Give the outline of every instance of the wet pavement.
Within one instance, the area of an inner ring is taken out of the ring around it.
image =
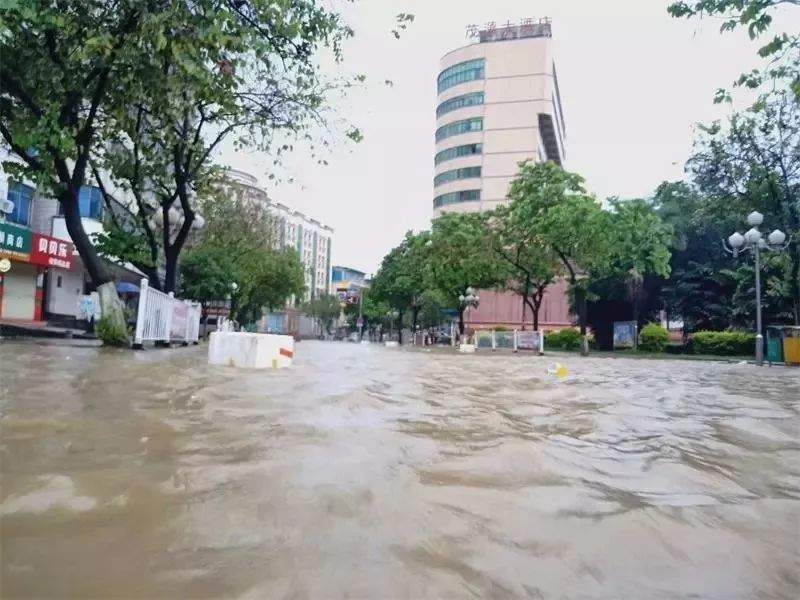
[[[0,343],[2,597],[193,598],[379,598],[800,599],[800,370],[719,363],[571,357],[564,360],[571,374],[564,382],[546,373],[552,359],[509,355],[466,355],[319,342],[299,343],[294,367],[281,371],[245,371],[205,365],[204,347],[134,353],[66,345],[45,346],[13,341]]]

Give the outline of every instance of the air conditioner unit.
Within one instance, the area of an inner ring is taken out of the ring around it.
[[[14,211],[15,204],[11,201],[7,199],[0,201],[0,212],[5,214],[9,214]]]

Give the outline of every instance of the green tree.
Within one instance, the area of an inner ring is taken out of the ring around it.
[[[143,41],[158,27],[158,15],[140,0],[122,0],[111,5],[105,0],[91,0],[73,4],[39,2],[35,0],[4,2],[0,10],[0,107],[0,134],[15,159],[2,165],[10,174],[34,180],[39,188],[57,198],[70,236],[94,285],[98,287],[105,317],[123,319],[110,274],[83,228],[78,201],[80,188],[86,183],[90,156],[103,141],[98,134],[106,128],[110,113],[126,109],[124,92],[131,65],[141,58]]]
[[[341,304],[337,296],[330,294],[324,294],[312,299],[304,305],[303,310],[310,316],[318,320],[329,335],[332,331],[333,325],[335,321],[341,314]]]
[[[495,210],[489,218],[489,233],[491,245],[507,272],[505,287],[520,295],[524,305],[529,307],[533,316],[533,329],[538,330],[540,309],[543,301],[546,288],[553,282],[559,272],[559,262],[552,249],[541,237],[539,229],[537,195],[520,193],[520,188],[515,188],[511,203]]]
[[[721,240],[735,228],[737,219],[722,215],[712,217],[706,213],[710,202],[695,186],[685,182],[664,182],[657,189],[651,201],[655,209],[665,223],[672,228],[670,275],[659,292],[668,316],[680,318],[684,324],[684,334],[700,330],[720,330],[730,326],[733,312],[732,299],[736,286],[730,271],[731,266],[730,256],[723,251]]]
[[[376,298],[385,302],[400,313],[399,319],[402,323],[404,314],[410,313],[412,331],[416,330],[420,311],[423,305],[424,295],[426,291],[425,266],[428,259],[430,232],[415,234],[408,232],[402,242],[385,256],[380,267],[371,284],[371,292]],[[399,335],[402,344],[402,328]]]
[[[531,221],[538,238],[559,260],[564,273],[570,284],[578,317],[581,334],[586,341],[587,325],[587,282],[593,274],[607,268],[611,254],[609,214],[603,210],[595,198],[586,191],[583,178],[579,175],[568,172],[552,162],[542,163],[525,162],[521,164],[518,176],[511,184],[508,197],[512,201],[526,202],[525,218]]]
[[[503,274],[488,239],[485,215],[478,213],[446,213],[433,222],[430,238],[426,243],[427,248],[425,270],[429,288],[437,291],[445,305],[457,308],[458,312],[460,335],[464,334],[464,312],[466,307],[459,302],[459,296],[464,294],[468,286],[483,289],[495,286],[503,283]]]
[[[197,208],[193,199],[217,177],[212,154],[228,139],[234,138],[237,148],[245,147],[270,152],[277,161],[283,152],[292,149],[291,141],[298,136],[311,144],[310,126],[323,124],[322,107],[330,85],[322,79],[315,55],[322,46],[332,48],[335,56],[340,58],[340,43],[350,34],[337,15],[309,0],[249,0],[235,3],[209,0],[198,3],[175,2],[163,6],[162,28],[152,45],[149,60],[139,64],[129,85],[133,99],[128,109],[115,113],[106,137],[113,142],[92,158],[112,175],[115,182],[133,198],[130,219],[150,249],[150,261],[163,256],[163,281],[158,285],[168,292],[176,289],[178,259],[194,224]]]
[[[749,110],[733,115],[724,125],[718,121],[703,129],[687,167],[700,191],[708,200],[702,211],[706,219],[721,221],[730,227],[725,233],[724,238],[735,228],[741,228],[745,215],[754,209],[762,212],[769,227],[779,228],[791,238],[787,254],[786,290],[791,298],[794,323],[800,324],[800,105],[793,95],[785,91],[777,91],[763,96]]]
[[[274,217],[261,205],[235,198],[219,195],[200,204],[206,216],[206,225],[191,241],[191,247],[185,252],[181,265],[184,295],[199,301],[225,300],[230,294],[234,316],[242,319],[257,320],[263,307],[273,309],[281,306],[292,296],[299,296],[305,291],[303,265],[295,250],[276,250]]]
[[[772,27],[775,14],[782,8],[788,9],[800,6],[799,0],[682,0],[670,3],[667,11],[675,18],[709,17],[722,19],[721,32],[732,31],[744,28],[752,41],[767,34]],[[735,84],[755,88],[766,81],[787,78],[794,90],[795,97],[800,99],[800,36],[796,31],[777,33],[757,50],[760,57],[770,59],[770,66],[763,70],[755,70],[741,75]],[[719,90],[717,94],[718,101],[730,98],[725,90]]]
[[[665,279],[670,273],[670,266],[672,234],[671,228],[663,223],[659,215],[647,201],[639,199],[625,201],[615,200],[611,201],[612,215],[612,238],[610,267],[614,274],[623,278],[628,289],[628,297],[633,309],[633,320],[640,324],[640,308],[645,276],[651,274]]]

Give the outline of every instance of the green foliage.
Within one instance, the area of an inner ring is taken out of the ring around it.
[[[234,318],[257,320],[261,315],[262,306],[272,309],[282,306],[291,296],[301,296],[305,290],[304,267],[297,252],[292,249],[276,250],[274,218],[262,205],[219,194],[202,205],[206,216],[206,225],[194,241],[181,262],[184,296],[203,302],[232,298]]]
[[[387,314],[391,309],[390,305],[384,301],[377,298],[370,288],[362,290],[364,296],[363,303],[361,308],[365,331],[380,324],[384,329],[388,329],[389,325]],[[359,314],[359,305],[357,304],[348,304],[345,309],[345,314],[348,321],[348,325],[351,330],[356,330],[357,322],[357,318]]]
[[[422,232],[418,234],[408,232],[402,242],[385,256],[378,271],[372,281],[370,293],[377,299],[402,312],[411,311],[413,322],[422,306],[423,299],[428,283],[425,278],[425,271],[430,249],[428,242],[430,238],[430,232]]]
[[[520,165],[519,175],[510,185],[509,198],[512,203],[525,203],[525,220],[530,221],[535,229],[537,240],[552,252],[560,262],[560,268],[571,285],[582,333],[587,331],[586,294],[587,282],[593,274],[607,269],[611,256],[612,244],[609,235],[612,228],[609,222],[609,215],[586,190],[582,176],[568,172],[551,162],[539,164],[528,161]]]
[[[103,242],[118,260],[153,262],[161,256],[165,263],[163,288],[174,289],[177,260],[191,232],[196,210],[192,198],[202,191],[216,172],[211,156],[226,139],[236,146],[272,150],[276,159],[292,145],[274,141],[297,138],[312,142],[311,128],[324,123],[322,107],[327,93],[349,83],[323,78],[319,51],[327,49],[340,61],[342,43],[353,34],[334,10],[313,0],[195,0],[189,1],[91,0],[69,3],[49,3],[36,0],[16,0],[0,6],[0,48],[3,96],[0,106],[0,134],[20,163],[9,167],[16,175],[31,179],[60,200],[76,246],[95,283],[107,281],[109,276],[83,229],[77,210],[77,191],[97,167],[106,169],[120,188],[135,198],[128,220],[135,227],[110,229]],[[402,14],[397,21],[403,29],[412,18]],[[152,215],[165,215],[164,224],[152,224]],[[149,266],[150,279],[157,281],[160,271]],[[141,244],[124,238],[140,234]]]
[[[547,334],[545,340],[545,347],[551,349],[571,351],[579,350],[581,346],[581,341],[582,337],[579,331],[572,329],[565,329]]]
[[[541,223],[537,218],[542,200],[537,187],[525,185],[529,181],[520,177],[516,187],[512,188],[513,193],[511,203],[496,209],[490,217],[488,222],[490,241],[492,248],[499,258],[501,267],[505,268],[505,287],[521,295],[533,313],[534,329],[538,329],[539,310],[543,301],[545,289],[563,271],[563,267],[553,249],[541,235]],[[552,171],[552,166],[544,165],[540,169]]]
[[[788,9],[798,7],[798,0],[680,0],[669,5],[668,12],[675,18],[710,17],[721,20],[720,32],[728,32],[744,28],[752,41],[768,33],[773,25],[773,15],[782,7]],[[795,96],[800,99],[800,61],[797,56],[800,49],[800,35],[796,31],[789,33],[776,33],[757,49],[759,57],[770,59],[769,67],[741,74],[735,85],[755,88],[770,80],[786,79],[793,88]],[[717,94],[717,101],[730,101],[730,96],[722,89]]]
[[[639,350],[650,352],[662,352],[666,349],[669,339],[668,331],[658,323],[649,323],[643,327],[640,333]]]
[[[480,289],[484,289],[503,283],[503,272],[499,267],[497,258],[491,249],[486,228],[486,216],[479,213],[446,213],[435,220],[426,247],[425,279],[428,283],[427,287],[436,291],[445,305],[455,308],[460,306],[458,298],[470,286]]]
[[[752,355],[755,351],[755,334],[741,331],[698,331],[692,335],[692,349],[695,354],[705,354],[723,356],[739,356]]]
[[[341,305],[339,300],[335,295],[329,294],[323,294],[304,304],[303,309],[308,315],[319,320],[323,325],[328,333],[330,333],[334,322],[339,316],[341,311]]]
[[[129,341],[127,333],[124,327],[107,318],[102,318],[95,324],[95,333],[104,345],[116,347],[124,347],[128,345]]]
[[[778,277],[785,285],[774,285],[772,294],[777,294],[783,288],[785,301],[796,323],[800,318],[800,204],[797,200],[800,189],[798,178],[800,171],[800,105],[796,97],[785,91],[776,91],[764,95],[748,110],[733,115],[725,124],[717,123],[705,128],[696,142],[693,155],[687,166],[706,201],[696,217],[718,223],[725,228],[717,231],[720,240],[726,238],[733,230],[745,228],[744,217],[753,210],[764,213],[766,229],[779,228],[792,240],[786,254],[786,274]]]
[[[625,201],[612,200],[611,204],[613,217],[611,223],[613,227],[612,236],[614,240],[612,258],[612,268],[619,273],[629,273],[634,272],[642,276],[649,273],[666,278],[670,272],[670,247],[672,240],[672,232],[670,227],[664,224],[659,215],[647,201],[639,199]]]

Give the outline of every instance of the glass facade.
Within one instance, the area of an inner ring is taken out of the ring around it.
[[[28,227],[30,222],[34,192],[34,188],[20,183],[13,182],[9,182],[7,199],[14,203],[14,207],[11,213],[6,216],[7,221]]]
[[[434,178],[434,186],[438,186],[445,183],[462,179],[481,177],[481,167],[467,167],[452,170],[441,173]]]
[[[458,121],[444,125],[436,130],[435,139],[438,141],[456,135],[477,131],[481,131],[483,128],[483,118],[472,118],[469,119]]]
[[[440,208],[447,205],[471,201],[480,200],[480,190],[467,190],[445,194],[435,197],[433,202],[434,208]]]
[[[484,104],[484,92],[476,92],[452,98],[439,104],[436,111],[437,117],[439,117],[449,112],[462,108]]]
[[[457,64],[441,72],[437,81],[439,93],[453,86],[470,81],[484,79],[485,75],[485,59],[475,59]]]
[[[435,155],[435,164],[437,165],[442,162],[460,157],[474,155],[482,154],[482,146],[481,142],[476,144],[469,144],[446,149],[441,151]]]

